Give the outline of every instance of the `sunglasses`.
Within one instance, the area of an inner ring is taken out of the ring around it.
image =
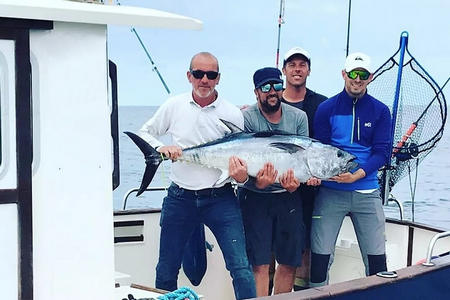
[[[367,80],[369,78],[370,74],[370,72],[363,70],[353,70],[349,72],[347,72],[348,77],[351,79],[356,79],[358,75],[360,79],[361,80]]]
[[[271,87],[272,89],[273,87],[274,91],[281,91],[283,88],[283,83],[268,83],[259,87],[260,91],[266,93],[270,91]]]
[[[209,80],[213,80],[217,78],[219,74],[217,71],[212,71],[194,70],[190,70],[190,72],[193,76],[193,77],[197,79],[201,79],[204,77],[205,73],[206,75]]]

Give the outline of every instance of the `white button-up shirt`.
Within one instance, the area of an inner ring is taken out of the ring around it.
[[[222,137],[231,131],[219,120],[222,119],[230,122],[243,129],[244,122],[242,114],[238,107],[226,101],[218,96],[216,100],[208,106],[202,107],[197,104],[194,100],[191,93],[185,93],[170,98],[164,103],[160,107],[151,119],[144,124],[140,131],[140,136],[148,142],[154,147],[163,146],[157,137],[167,134],[171,135],[173,144],[180,146],[182,149],[202,144]],[[213,187],[220,177],[221,173],[218,169],[209,168],[194,164],[177,161],[172,164],[170,179],[179,186],[187,189],[196,190]]]

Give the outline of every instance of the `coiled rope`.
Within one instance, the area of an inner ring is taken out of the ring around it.
[[[198,296],[193,290],[188,287],[181,287],[181,288],[158,297],[159,300],[187,300],[185,299],[192,300],[199,300]]]

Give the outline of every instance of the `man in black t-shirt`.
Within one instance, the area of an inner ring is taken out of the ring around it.
[[[286,52],[284,58],[282,71],[286,78],[286,86],[283,92],[282,102],[289,104],[306,112],[308,118],[309,128],[309,136],[313,138],[313,123],[315,113],[319,104],[328,98],[311,90],[306,87],[306,82],[311,70],[311,61],[309,53],[305,50],[299,47],[295,47]],[[299,189],[303,200],[303,218],[306,230],[306,246],[303,253],[302,266],[296,269],[296,276],[294,284],[294,290],[299,290],[308,288],[310,269],[310,237],[312,214],[315,195],[317,188],[302,184]]]

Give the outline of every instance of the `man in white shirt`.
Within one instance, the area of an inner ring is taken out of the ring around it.
[[[215,185],[221,175],[219,170],[182,162],[175,161],[181,154],[183,148],[194,146],[223,137],[229,130],[219,119],[226,120],[243,129],[243,116],[236,106],[220,98],[215,88],[220,79],[219,66],[216,57],[207,52],[200,52],[192,58],[187,77],[192,86],[192,92],[183,94],[169,98],[140,130],[140,135],[161,153],[173,160],[171,175],[172,183],[164,200],[161,213],[160,257],[156,270],[156,287],[165,290],[175,290],[177,286],[177,279],[186,243],[199,222],[207,225],[215,236],[223,253],[226,265],[232,278],[236,300],[256,297],[254,278],[246,255],[243,225],[239,205],[229,182]],[[165,134],[171,134],[174,145],[164,145],[155,138]],[[233,177],[238,182],[246,181],[246,173],[242,177]],[[230,165],[240,162],[232,158]]]

